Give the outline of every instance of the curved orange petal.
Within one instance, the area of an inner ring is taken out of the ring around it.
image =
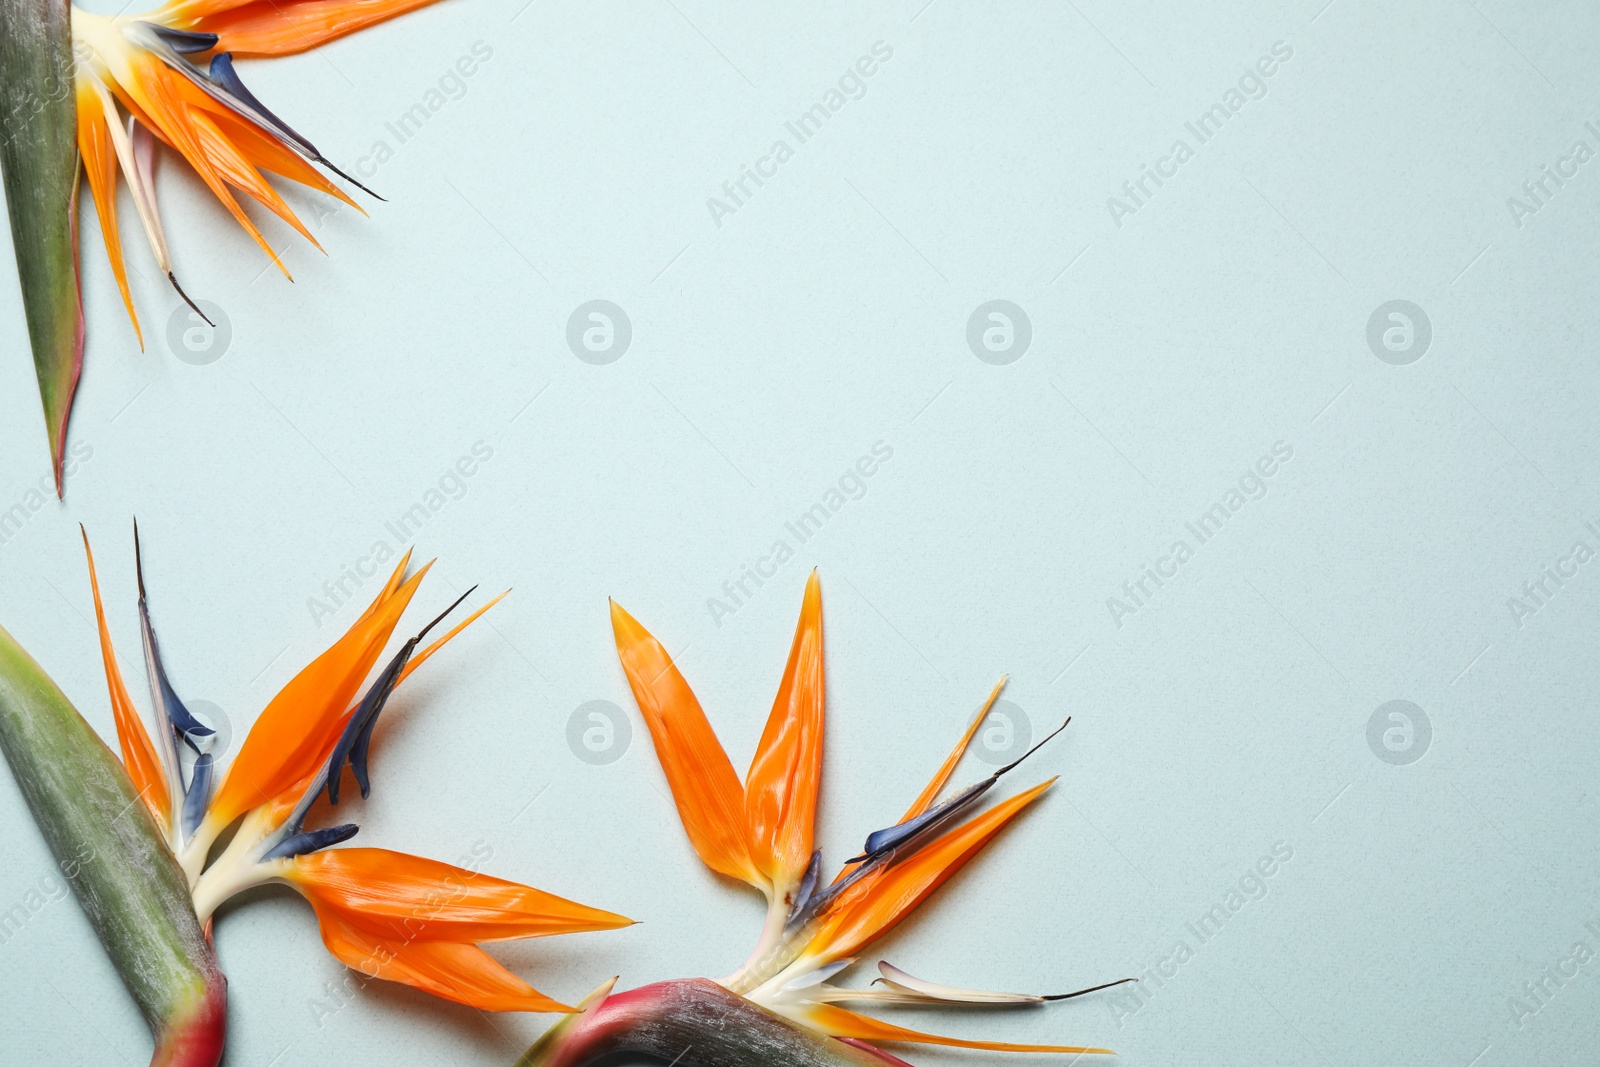
[[[408,548],[392,571],[384,586],[357,619],[353,626],[364,623],[376,615],[405,582],[405,575],[414,551]],[[431,560],[423,570],[431,568]]]
[[[904,860],[870,874],[843,892],[825,913],[823,922],[807,947],[804,955],[831,961],[853,955],[891,929],[978,852],[1019,813],[1057,780],[1053,778],[1001,803],[942,835]]]
[[[323,941],[331,954],[350,967],[366,975],[406,984],[442,998],[488,1011],[568,1012],[575,1010],[544,995],[504,967],[476,945],[450,942],[408,942],[386,940],[345,921],[339,914],[321,908],[313,901]]]
[[[1049,1052],[1080,1055],[1087,1054],[1116,1054],[1105,1048],[1013,1043],[962,1039],[926,1033],[898,1026],[833,1005],[815,1005],[806,1009],[807,1021],[835,1037],[875,1041],[884,1041],[939,1045],[971,1049],[1008,1052]]]
[[[716,871],[766,890],[767,880],[752,864],[747,843],[744,789],[695,696],[661,644],[613,600],[611,616],[619,658],[652,736],[656,751],[692,846],[706,865]]]
[[[334,197],[364,214],[365,210],[345,192],[326,178],[300,156],[254,124],[213,102],[211,117],[242,156],[255,166]]]
[[[92,84],[80,83],[77,90],[78,142],[109,261],[124,304],[142,351],[144,346],[141,329],[131,296],[121,244],[117,212],[117,185],[118,163],[100,94]]]
[[[122,678],[106,620],[92,554],[85,531],[80,530],[83,537],[96,615],[103,665],[124,765],[136,790],[163,829],[171,825],[169,790],[161,762]]]
[[[957,744],[948,755],[932,779],[916,799],[900,821],[904,822],[924,813],[935,801],[944,788],[1000,694],[1007,681],[1007,677],[1003,676],[999,680]]]
[[[933,777],[900,820],[901,824],[924,813],[936,800],[968,749],[1007,681],[1007,676],[1002,676],[962,736],[935,773]],[[852,869],[848,864],[839,871],[834,880],[839,881],[848,876]]]
[[[435,0],[299,0],[293,3],[274,0],[257,0],[198,18],[193,25],[194,30],[219,34],[218,49],[241,55],[286,55],[304,51],[374,24],[429,4]]]
[[[280,195],[266,180],[250,160],[245,157],[214,120],[213,114],[195,108],[189,117],[207,161],[226,182],[246,193],[292,227],[321,252],[321,246]]]
[[[224,177],[213,164],[202,132],[193,121],[206,110],[195,97],[205,95],[150,52],[136,51],[128,59],[131,83],[123,86],[128,96],[136,102],[139,112],[164,141],[181,154],[233,218],[267,254],[287,277],[287,269],[229,190]]]
[[[797,887],[810,861],[814,846],[814,825],[822,760],[825,714],[825,690],[821,596],[819,577],[814,570],[807,582],[800,616],[783,678],[744,786],[750,860],[782,890]]]
[[[169,0],[169,2],[150,14],[151,21],[181,29],[191,28],[194,22],[200,18],[239,7],[251,2],[253,0]]]
[[[382,651],[431,563],[397,588],[392,578],[367,610],[338,641],[298,673],[268,704],[251,728],[212,801],[208,818],[223,826],[250,809],[278,797],[318,771],[352,710],[352,703]]]
[[[222,180],[246,193],[292,227],[321,251],[320,245],[256,168],[254,160],[233,139],[243,137],[260,150],[262,142],[277,145],[278,154],[267,153],[275,160],[289,166],[280,156],[299,158],[187,79],[172,78],[172,90],[185,106],[185,116],[208,165]],[[315,181],[307,183],[319,188],[332,186],[301,160],[301,171],[310,171]]]
[[[507,590],[495,597],[473,612],[465,619],[410,659],[401,672],[396,682],[396,687],[408,678],[412,672],[475,621],[507,596],[511,590]]]
[[[616,928],[631,925],[632,920],[517,883],[477,873],[437,861],[385,849],[351,847],[300,856],[293,860],[286,877],[313,902],[319,914],[329,915],[387,941],[416,942],[441,941],[482,942]]]

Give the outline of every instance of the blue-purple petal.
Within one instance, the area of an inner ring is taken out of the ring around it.
[[[314,852],[349,839],[358,834],[359,826],[352,823],[298,833],[284,839],[261,856],[262,860],[285,858]]]
[[[142,558],[137,529],[135,525],[136,568],[139,596],[139,611],[147,671],[153,699],[159,704],[158,712],[168,723],[173,732],[198,754],[200,750],[193,739],[213,736],[215,731],[195,718],[176,693],[166,672],[149,612],[142,572]]]
[[[405,643],[371,685],[347,723],[331,754],[325,770],[326,785],[330,804],[337,804],[342,767],[347,760],[351,762],[363,799],[370,795],[368,772],[368,751],[372,732],[379,714],[385,706],[414,650],[426,635],[478,587],[473,586]]]
[[[192,835],[204,818],[211,796],[214,765],[214,759],[210,752],[199,754],[193,765],[190,783],[184,797],[182,817],[182,829],[185,837]]]
[[[257,113],[257,117],[266,119],[281,138],[295,142],[308,154],[314,157],[321,155],[310,142],[291,128],[264,105],[242,82],[238,75],[229,52],[221,52],[212,57],[207,74],[213,83]]]
[[[148,23],[151,29],[164,41],[176,51],[185,55],[205,52],[215,47],[219,40],[217,34],[182,30],[155,23]]]

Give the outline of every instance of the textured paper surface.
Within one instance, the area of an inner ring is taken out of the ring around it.
[[[1593,1057],[1599,954],[1595,798],[1600,498],[1596,497],[1595,234],[1600,231],[1600,151],[1596,13],[1579,4],[1105,4],[738,5],[450,0],[305,56],[239,66],[260,99],[384,195],[369,218],[291,193],[329,256],[265,220],[297,281],[286,283],[173,158],[161,164],[161,199],[181,278],[226,327],[199,332],[142,252],[127,199],[124,230],[150,349],[136,350],[89,214],[84,219],[88,361],[73,426],[65,507],[47,501],[47,453],[28,361],[0,366],[0,616],[99,728],[111,732],[76,522],[88,525],[125,671],[139,677],[130,520],[139,516],[153,612],[179,693],[219,710],[236,741],[271,694],[361,609],[375,548],[440,557],[417,617],[474,583],[515,593],[398,695],[378,735],[360,841],[467,863],[645,920],[632,929],[495,950],[550,995],[734,969],[759,933],[760,902],[700,869],[684,840],[610,644],[605,597],[613,595],[674,651],[741,769],[747,765],[782,669],[808,569],[822,568],[831,705],[820,837],[835,862],[904,808],[1002,672],[1013,723],[1038,736],[1070,711],[1075,723],[1023,773],[1064,775],[1058,789],[875,954],[936,982],[1048,992],[1144,974],[1137,1000],[1099,995],[1044,1011],[905,1019],[975,1035],[1113,1046],[1128,1064],[1569,1064]],[[298,897],[263,891],[220,915],[216,933],[233,998],[230,1063],[508,1063],[543,1027],[538,1017],[487,1017],[393,987],[347,985]],[[0,783],[7,847],[0,873],[0,1041],[20,1063],[142,1064],[149,1039],[74,903],[52,898],[48,857],[11,782]],[[25,341],[10,254],[0,256],[0,320],[15,356]],[[996,762],[1022,730],[986,732]]]

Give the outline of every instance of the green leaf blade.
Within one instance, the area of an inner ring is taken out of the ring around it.
[[[62,467],[68,419],[82,367],[83,323],[76,254],[76,185],[79,168],[69,0],[0,0],[0,165],[31,346],[47,428],[58,495],[62,494]]]
[[[155,1063],[177,1067],[214,1067],[221,1055],[225,1026],[225,982],[210,942],[195,914],[186,878],[121,764],[44,670],[0,627],[0,748],[53,854],[112,961],[156,1036]]]

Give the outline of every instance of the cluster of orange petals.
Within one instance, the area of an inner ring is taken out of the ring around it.
[[[288,270],[234,196],[234,189],[257,201],[320,250],[321,246],[265,176],[270,172],[361,209],[354,200],[273,132],[226,106],[151,52],[129,49],[124,70],[104,84],[124,110],[161,141],[182,155],[227,211],[286,275]],[[425,0],[179,0],[149,14],[146,21],[175,30],[218,35],[214,52],[245,56],[274,56],[298,53],[435,1]],[[79,146],[113,272],[126,309],[142,345],[142,335],[128,283],[117,216],[118,136],[110,125],[118,119],[101,89],[81,79],[77,99]],[[142,214],[156,214],[150,190],[134,183]],[[156,221],[151,240],[164,242]]]
[[[690,687],[660,643],[614,601],[611,613],[620,659],[647,724],[691,844],[709,868],[767,891],[792,889],[801,879],[812,854],[824,724],[824,675],[820,587],[814,574],[808,585],[800,622],[774,705],[745,783],[741,781]]]
[[[314,908],[326,948],[343,963],[370,976],[401,982],[441,997],[489,1011],[561,1012],[571,1008],[542,994],[494,960],[477,943],[623,927],[633,920],[515,883],[413,855],[376,848],[347,847],[271,861]],[[291,679],[259,715],[211,801],[203,826],[202,845],[248,813],[264,814],[270,826],[280,823],[316,780],[354,710],[360,690],[382,655],[428,568],[406,578],[407,554],[369,607],[333,645]],[[123,681],[112,646],[91,555],[89,565],[105,671],[124,764],[159,826],[169,827],[171,811],[163,768]],[[497,596],[408,661],[402,680],[498,601]]]
[[[542,994],[502,966],[475,943],[617,928],[631,924],[629,919],[515,883],[414,856],[375,848],[342,848],[298,857],[289,877],[315,909],[326,948],[348,966],[373,977],[403,982],[438,996],[489,1011],[565,1012],[573,1009]]]
[[[814,572],[808,581],[789,660],[749,773],[742,785],[697,698],[661,643],[613,602],[611,614],[620,661],[646,722],[691,845],[708,867],[782,898],[795,890],[811,858],[821,763],[825,696],[820,582]],[[764,979],[795,958],[820,966],[854,955],[895,927],[1055,782],[1053,777],[947,830],[905,858],[869,871],[833,898],[805,928],[802,944],[734,991]],[[817,1003],[806,1010],[807,1021],[835,1037],[937,1044],[1008,1051],[1104,1052],[1099,1049],[961,1040],[909,1030],[830,1004]],[[928,812],[943,791],[1001,688],[997,688],[900,822]]]

